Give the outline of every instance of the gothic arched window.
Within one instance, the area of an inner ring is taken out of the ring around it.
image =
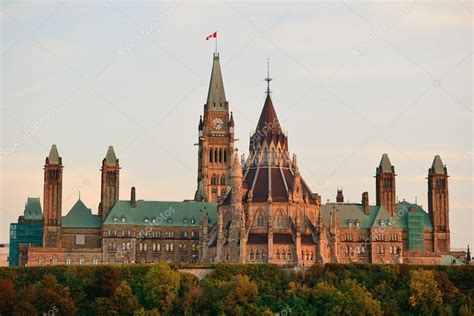
[[[218,161],[218,149],[215,149],[214,152],[214,162],[217,163]]]
[[[280,259],[280,252],[277,248],[276,253],[277,260],[278,259]]]
[[[212,163],[213,161],[213,149],[211,148],[209,152],[209,162]]]
[[[227,149],[224,149],[224,157],[223,158],[225,164],[227,161]]]
[[[221,180],[221,185],[226,185],[226,179],[225,175],[222,175]]]
[[[284,218],[283,212],[284,211],[281,210],[277,211],[277,219],[276,226],[279,227],[285,227],[287,226],[287,222],[285,216]]]
[[[265,216],[263,210],[261,210],[261,209],[257,211],[256,217],[254,222],[256,227],[265,227],[266,225],[266,221]]]

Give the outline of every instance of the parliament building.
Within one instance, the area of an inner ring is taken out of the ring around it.
[[[427,173],[428,211],[415,203],[397,201],[395,168],[387,154],[383,154],[375,172],[375,205],[370,205],[368,192],[361,192],[361,203],[345,203],[342,190],[337,191],[336,202],[323,204],[321,195],[313,192],[299,170],[296,155],[290,155],[288,138],[280,123],[268,88],[256,129],[250,138],[248,156],[239,156],[235,148],[234,119],[226,97],[218,54],[214,54],[208,95],[198,127],[198,156],[197,189],[193,200],[177,202],[138,200],[139,190],[131,188],[129,197],[119,197],[120,177],[120,163],[112,145],[108,149],[101,165],[101,195],[97,213],[91,211],[80,198],[64,217],[62,203],[63,161],[56,146],[52,146],[44,165],[44,185],[42,207],[39,198],[28,198],[24,215],[12,227],[21,223],[23,230],[42,228],[42,239],[31,242],[11,231],[14,248],[9,255],[17,265],[31,266],[96,264],[201,263],[224,262],[257,263],[273,263],[284,266],[309,266],[315,263],[443,264],[451,260],[450,249],[448,172],[440,157],[436,155]]]

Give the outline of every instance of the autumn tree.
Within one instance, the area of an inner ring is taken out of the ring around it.
[[[178,272],[172,270],[168,264],[160,263],[150,268],[145,277],[144,284],[143,286],[146,300],[151,307],[155,307],[166,313],[170,313],[173,307],[173,305],[178,293],[180,282],[180,278]]]
[[[433,314],[434,310],[442,304],[443,300],[442,293],[435,279],[434,270],[426,270],[420,269],[410,271],[409,287],[411,291],[411,295],[409,298],[409,302],[411,306],[418,309],[422,314],[429,315]]]
[[[13,282],[10,280],[4,279],[0,279],[0,311],[4,311],[2,312],[6,314],[13,312],[12,311],[15,295],[15,290]]]

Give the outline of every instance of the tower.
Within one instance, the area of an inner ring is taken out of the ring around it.
[[[104,221],[111,209],[114,204],[119,198],[119,170],[120,172],[119,162],[114,151],[113,146],[109,146],[105,157],[102,162],[101,175],[101,201],[99,205],[99,215],[101,216],[101,220]]]
[[[395,178],[396,176],[394,167],[391,163],[387,154],[385,152],[381,159],[379,166],[376,170],[376,205],[385,207],[388,210],[392,217],[395,216],[396,208],[396,189]]]
[[[428,172],[428,209],[433,228],[433,251],[436,252],[448,253],[450,249],[449,211],[448,175],[446,165],[445,167],[439,155],[435,155],[432,165]]]
[[[59,155],[56,145],[52,145],[49,155],[46,159],[44,169],[44,187],[43,208],[44,212],[43,223],[43,247],[60,247],[60,233],[61,225],[62,203],[62,176],[63,170],[62,159]]]
[[[198,128],[199,132],[198,148],[198,187],[195,196],[195,200],[199,201],[218,202],[221,196],[226,194],[229,183],[229,169],[231,165],[231,160],[234,147],[234,123],[232,113],[229,113],[229,105],[226,99],[219,59],[219,55],[216,52],[213,57],[213,63],[207,99],[204,109],[204,115],[201,116]]]

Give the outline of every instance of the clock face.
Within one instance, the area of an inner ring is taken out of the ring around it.
[[[223,128],[224,124],[223,120],[220,118],[214,118],[211,123],[211,127],[215,130],[221,130]]]

